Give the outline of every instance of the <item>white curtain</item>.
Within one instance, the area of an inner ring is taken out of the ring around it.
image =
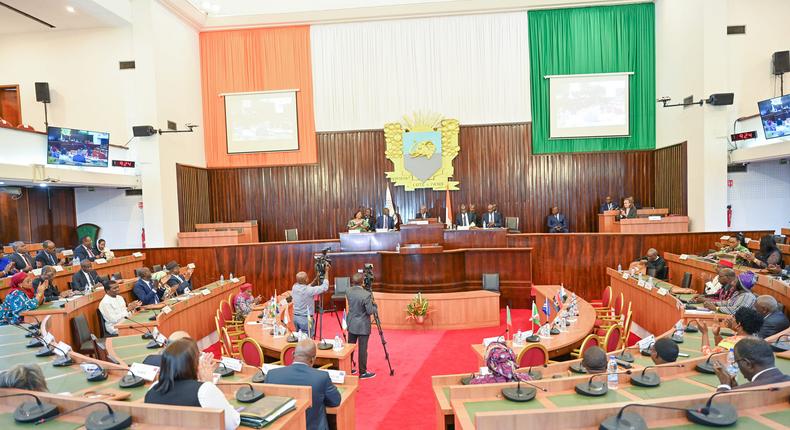
[[[385,123],[397,121],[404,115],[417,111],[439,113],[445,117],[458,119],[463,124],[486,124],[530,121],[530,113],[527,14],[523,12],[323,25],[311,26],[311,41],[316,131],[334,131],[382,128]]]

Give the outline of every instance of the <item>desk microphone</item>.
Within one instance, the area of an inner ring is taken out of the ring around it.
[[[774,342],[770,344],[772,349],[776,352],[782,352],[790,350],[790,342],[783,342],[780,340],[790,338],[790,334],[785,334],[787,335],[782,335]]]
[[[502,395],[507,399],[516,402],[526,402],[532,400],[536,396],[537,388],[544,392],[548,391],[546,388],[535,385],[529,382],[518,379],[517,387],[508,387],[501,390]],[[529,388],[523,389],[520,387],[522,382],[530,386]]]
[[[36,395],[29,393],[19,393],[17,394],[2,395],[0,398],[23,396],[33,397],[35,399],[35,403],[31,402],[24,402],[18,406],[17,406],[13,414],[15,422],[26,423],[34,423],[46,418],[56,417],[59,413],[58,407],[56,405],[42,402]]]
[[[87,430],[119,430],[129,428],[132,423],[132,419],[130,415],[124,412],[113,410],[108,403],[100,401],[86,404],[62,413],[65,415],[96,405],[104,405],[108,411],[97,411],[90,414],[86,419],[84,425]],[[53,419],[55,417],[50,417],[36,421],[36,424],[42,424]]]
[[[133,330],[143,334],[142,339],[151,339],[146,346],[147,349],[156,349],[164,347],[168,341],[160,342],[153,337],[153,333],[144,325],[141,324],[139,325],[147,329],[145,332],[133,326],[128,327]],[[136,321],[132,320],[128,317],[125,317],[138,324]]]
[[[120,371],[126,373],[119,382],[119,388],[135,388],[144,385],[145,381],[144,379],[134,374],[131,370],[122,368],[104,368],[97,363],[90,362],[98,367],[96,370],[87,375],[87,380],[91,382],[98,382],[106,380],[108,377],[108,372]]]
[[[227,383],[221,383],[217,385],[244,385],[236,391],[235,396],[236,400],[242,403],[253,403],[265,397],[264,393],[257,390],[249,383],[243,382],[231,382]]]
[[[143,333],[142,339],[153,339],[153,335],[149,328],[148,327],[138,321],[135,320],[128,316],[125,317],[125,319],[128,320],[145,329],[145,332],[137,329],[134,330]],[[134,329],[134,326],[130,327]]]
[[[34,315],[31,315],[29,316],[36,320],[36,323],[34,324],[29,324],[27,328],[33,331],[37,331],[40,330],[41,324],[40,320]]]
[[[150,321],[155,321],[157,320],[158,314],[155,309],[152,309],[153,315],[147,319]]]
[[[608,418],[601,423],[599,427],[600,430],[647,430],[648,427],[645,421],[639,414],[631,413],[624,413],[625,409],[631,407],[641,407],[683,411],[688,411],[688,408],[682,408],[657,405],[651,405],[632,403],[621,408],[616,415]]]
[[[41,347],[45,345],[38,329],[29,329],[18,323],[16,324],[12,324],[16,327],[26,332],[25,337],[32,339],[26,344],[26,348],[32,348]]]
[[[224,362],[220,361],[216,373],[220,375],[222,377],[227,377],[232,375],[236,372],[234,370],[227,367]],[[224,369],[222,370],[218,370],[220,369],[219,365],[220,366]]]
[[[695,370],[701,373],[710,374],[715,374],[715,370],[713,366],[710,361],[712,357],[719,355],[725,354],[729,352],[729,350],[719,352],[715,353],[709,355],[706,361],[699,363],[695,366]]]
[[[631,347],[627,347],[622,349],[620,353],[616,356],[617,359],[628,363],[633,363],[634,359],[633,355],[629,352],[626,350],[634,348],[638,348],[638,345],[632,345]]]
[[[712,403],[714,398],[719,395],[766,391],[779,391],[777,387],[751,390],[722,391],[715,393],[709,397],[707,401],[704,405],[698,404],[687,410],[687,417],[691,422],[703,425],[719,427],[734,425],[738,417],[736,408],[732,405],[728,403],[721,403],[714,405]]]
[[[258,370],[252,378],[251,381],[254,383],[263,383],[265,382],[266,374],[263,369],[262,367],[257,367]]]
[[[580,395],[596,397],[605,395],[608,391],[608,382],[592,382],[596,377],[612,375],[613,374],[632,374],[632,370],[625,370],[627,371],[609,373],[607,372],[595,374],[590,377],[587,383],[580,383],[575,386],[575,391]]]
[[[37,346],[43,346],[40,350],[35,353],[36,357],[44,357],[54,355],[55,353],[53,349],[61,352],[64,355],[53,361],[53,366],[58,367],[70,366],[74,362],[70,357],[68,352],[54,345],[47,344],[41,336],[33,336],[33,340],[37,342]],[[14,326],[32,334],[33,332],[20,324],[15,324]],[[26,346],[31,347],[32,342]]]
[[[644,387],[657,387],[661,383],[658,373],[654,372],[646,373],[647,370],[651,368],[665,368],[669,367],[682,368],[686,366],[683,364],[668,364],[666,365],[652,365],[644,367],[640,374],[636,374],[631,376],[631,383],[634,385]]]
[[[537,370],[533,372],[532,368],[536,366],[530,366],[527,372],[526,373],[531,379],[536,380],[541,380],[543,376],[541,372]],[[542,367],[545,368],[549,365],[545,364],[543,364],[538,367]]]

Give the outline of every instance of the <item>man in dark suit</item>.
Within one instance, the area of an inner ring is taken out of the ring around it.
[[[64,260],[58,258],[54,242],[50,240],[45,240],[42,244],[43,249],[36,254],[35,261],[37,268],[42,268],[45,266],[53,266],[62,265],[64,262]]]
[[[71,285],[71,289],[75,291],[87,291],[95,289],[97,286],[101,286],[99,277],[96,271],[92,269],[92,264],[90,260],[80,260],[80,270],[75,273],[72,277]]]
[[[367,220],[368,224],[368,231],[373,231],[375,227],[376,221],[375,217],[374,217],[372,212],[372,208],[364,208],[363,215],[363,219]]]
[[[347,316],[348,334],[348,342],[357,344],[357,349],[359,353],[359,375],[360,379],[365,379],[375,377],[375,373],[368,372],[367,367],[367,350],[368,342],[371,331],[371,323],[370,316],[377,312],[377,307],[372,301],[372,295],[362,287],[363,275],[359,273],[355,273],[352,277],[351,281],[352,285],[347,294],[348,312]]]
[[[391,230],[395,229],[395,218],[391,216],[389,212],[389,208],[385,207],[382,215],[378,216],[375,225],[375,229],[387,229]]]
[[[306,410],[306,430],[329,430],[326,414],[326,407],[336,407],[340,405],[341,399],[341,394],[331,381],[328,373],[312,368],[316,355],[316,346],[313,340],[303,339],[297,344],[294,354],[294,362],[286,367],[276,368],[269,371],[266,376],[265,383],[312,387],[312,406]]]
[[[661,257],[656,249],[650,248],[647,252],[646,256],[638,258],[635,262],[644,262],[646,265],[646,270],[648,275],[661,280],[666,280],[668,276],[668,268],[665,260]]]
[[[193,269],[189,268],[185,274],[180,274],[181,267],[179,265],[176,261],[171,261],[164,266],[170,276],[167,282],[168,286],[176,288],[176,293],[180,295],[192,290],[191,277],[193,273]]]
[[[476,209],[476,205],[472,203],[470,203],[468,208],[468,212],[475,218],[475,223],[477,227],[482,227],[482,216],[479,215]]]
[[[736,378],[727,372],[724,364],[717,360],[713,362],[715,371],[720,381],[717,391],[725,391],[737,389],[748,388],[790,381],[790,375],[785,375],[775,365],[774,353],[769,343],[764,340],[753,337],[746,337],[737,342],[734,347],[734,355],[740,371],[748,382],[742,385],[738,386]]]
[[[74,249],[74,258],[78,258],[80,261],[87,260],[91,261],[95,260],[96,256],[93,251],[92,244],[92,240],[90,236],[84,236],[81,240],[81,244]]]
[[[427,206],[423,205],[420,207],[420,211],[416,214],[415,219],[426,219],[431,218],[431,216],[428,211]]]
[[[476,226],[477,218],[475,213],[468,211],[465,204],[461,204],[460,208],[460,212],[456,216],[455,222],[457,226]]]
[[[33,288],[36,292],[41,284],[45,285],[44,298],[45,302],[55,301],[61,298],[66,298],[72,296],[72,291],[67,290],[61,293],[58,288],[53,282],[56,272],[55,268],[52,266],[46,266],[41,269],[41,274],[32,281]]]
[[[599,208],[599,213],[603,213],[606,211],[615,210],[619,209],[617,203],[613,202],[613,200],[611,196],[606,196],[605,201]]]
[[[35,260],[28,253],[26,243],[18,241],[11,244],[13,253],[8,256],[9,260],[14,263],[16,270],[20,271],[29,272],[35,268]]]
[[[550,233],[566,233],[569,231],[566,217],[560,213],[559,208],[555,206],[551,208],[551,214],[547,218],[547,225]]]
[[[790,327],[790,322],[785,314],[779,308],[778,302],[773,296],[767,295],[760,295],[755,302],[755,309],[763,318],[763,323],[757,334],[758,337],[764,339],[783,331]]]
[[[162,298],[164,296],[165,290],[158,287],[152,279],[152,275],[150,269],[146,267],[139,269],[139,278],[133,288],[133,295],[144,305],[157,304]]]
[[[487,209],[487,213],[483,215],[482,222],[482,226],[485,228],[501,228],[503,225],[503,220],[502,216],[496,209],[495,204],[488,204]]]

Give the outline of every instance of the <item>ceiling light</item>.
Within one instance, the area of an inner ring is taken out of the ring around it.
[[[66,8],[67,12],[71,13],[75,13],[75,8],[73,6],[67,5]]]
[[[44,188],[46,188],[48,185],[45,183],[41,183],[40,182],[39,187]]]

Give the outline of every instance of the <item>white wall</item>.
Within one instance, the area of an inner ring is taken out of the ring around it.
[[[100,237],[107,241],[107,245],[110,249],[133,248],[141,248],[141,236],[143,225],[143,211],[138,205],[142,200],[142,196],[126,196],[124,190],[108,188],[96,188],[92,190],[87,188],[75,189],[77,224],[92,223],[101,226]]]
[[[782,164],[777,160],[766,161],[750,163],[747,168],[747,172],[728,174],[728,179],[732,180],[732,187],[728,187],[728,199],[733,211],[731,231],[754,230],[775,230],[778,234],[781,227],[790,226],[790,163]]]

